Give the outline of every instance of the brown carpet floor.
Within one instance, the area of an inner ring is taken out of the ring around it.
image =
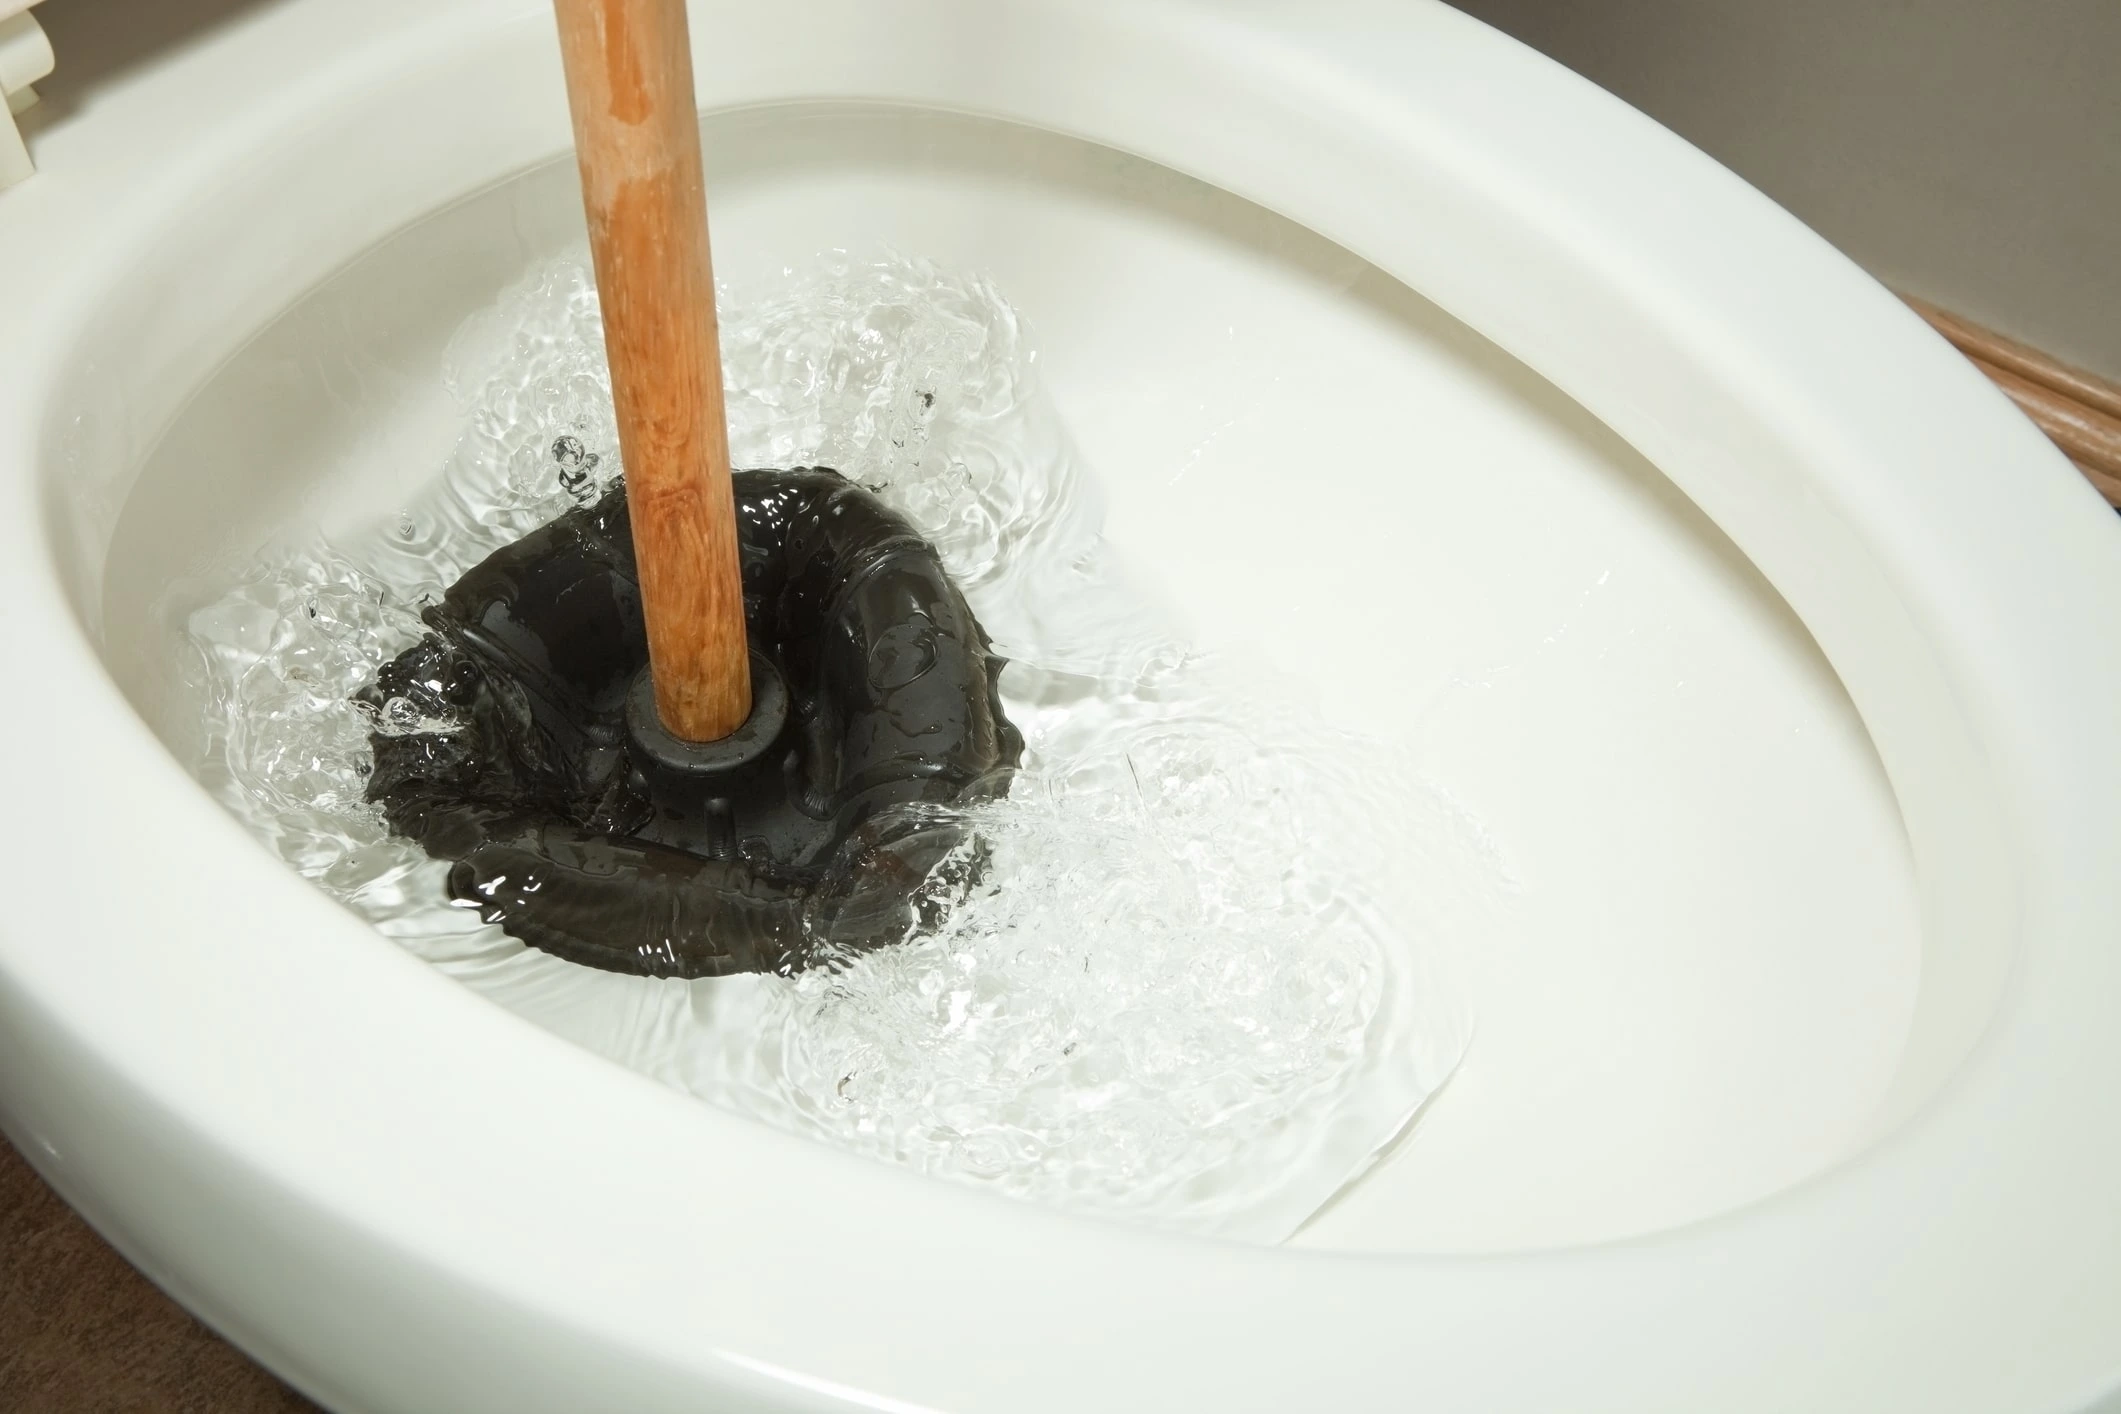
[[[130,1266],[57,1196],[6,1141],[0,1139],[0,1414],[320,1414],[319,1410],[187,1314]]]

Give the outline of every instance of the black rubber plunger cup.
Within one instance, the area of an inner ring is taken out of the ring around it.
[[[895,900],[868,897],[859,909],[820,910],[820,892],[895,806],[975,800],[997,791],[1021,757],[1022,739],[1001,710],[997,680],[1003,665],[930,545],[874,496],[828,469],[735,473],[745,617],[753,655],[753,712],[736,734],[710,744],[685,743],[666,732],[654,713],[632,535],[624,486],[503,548],[469,571],[422,617],[430,632],[357,695],[381,724],[408,714],[384,710],[403,697],[416,718],[453,722],[445,731],[371,735],[375,763],[367,793],[394,829],[451,863],[449,893],[530,945],[578,962],[617,971],[684,977],[803,968],[822,947],[853,950],[900,940],[915,924],[914,898],[941,846],[893,856]]]

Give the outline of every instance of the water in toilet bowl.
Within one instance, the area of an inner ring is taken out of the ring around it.
[[[486,554],[606,491],[620,470],[594,292],[583,261],[541,266],[457,336],[445,371],[465,426],[454,456],[423,496],[370,533],[332,543],[296,532],[187,600],[206,604],[184,620],[211,720],[200,776],[294,867],[419,956],[549,1028],[699,1097],[853,1150],[1036,1201],[1258,1241],[1283,1238],[1393,1142],[1454,1066],[1468,1039],[1466,1003],[1451,984],[1449,920],[1436,895],[1495,875],[1472,830],[1385,745],[1338,734],[1259,676],[1197,651],[1154,607],[1152,565],[1132,574],[1102,545],[1096,490],[1038,382],[1035,350],[1011,306],[987,283],[903,259],[834,257],[722,304],[732,446],[738,466],[836,465],[929,539],[1004,656],[1003,703],[1026,738],[1024,765],[1002,800],[921,810],[964,835],[985,863],[909,942],[796,975],[673,980],[598,973],[532,950],[449,899],[442,864],[388,830],[365,796],[370,734],[446,733],[453,724],[397,700],[365,712],[348,698],[423,632],[417,611]],[[838,886],[859,890],[864,862],[849,859]]]

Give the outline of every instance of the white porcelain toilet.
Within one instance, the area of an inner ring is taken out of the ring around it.
[[[1890,295],[1753,190],[1614,99],[1442,5],[1325,0],[694,4],[719,270],[739,282],[833,246],[884,245],[991,273],[1036,328],[1054,398],[1110,499],[1109,529],[1206,641],[1247,646],[1309,677],[1329,718],[1403,741],[1491,844],[1507,887],[1463,924],[1479,1029],[1463,1067],[1395,1152],[1278,1249],[1190,1239],[1015,1204],[843,1154],[684,1098],[502,1010],[394,947],[265,852],[185,771],[190,699],[153,622],[168,584],[293,522],[360,518],[404,502],[453,436],[435,374],[449,333],[531,263],[580,239],[557,50],[544,0],[282,0],[114,80],[34,137],[38,175],[0,196],[0,629],[10,902],[0,922],[0,1122],[30,1160],[139,1267],[249,1352],[334,1411],[837,1410],[2121,1411],[2121,901],[2121,528],[2040,434]]]

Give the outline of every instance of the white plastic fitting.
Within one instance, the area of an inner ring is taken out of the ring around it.
[[[30,0],[0,0],[0,95],[5,95],[5,113],[0,115],[0,190],[31,176],[35,169],[14,117],[38,101],[33,84],[51,73],[55,60],[49,39],[29,11]]]

